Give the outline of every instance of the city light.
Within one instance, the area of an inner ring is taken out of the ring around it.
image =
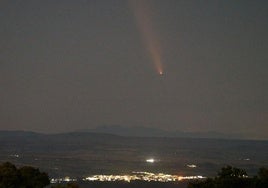
[[[147,159],[146,162],[149,163],[154,163],[155,161],[152,157],[151,159]]]
[[[173,175],[161,173],[141,172],[132,172],[132,174],[130,175],[95,175],[87,177],[82,180],[87,181],[124,181],[128,182],[138,180],[150,182],[150,181],[165,182],[172,182],[186,180],[196,179],[200,179],[207,178],[200,175],[194,176],[185,176]]]
[[[52,183],[56,183],[69,182],[75,182],[78,180],[74,178],[71,178],[67,176],[68,177],[60,178],[53,178],[49,181]]]
[[[187,167],[192,168],[196,168],[198,166],[194,164],[188,164]]]

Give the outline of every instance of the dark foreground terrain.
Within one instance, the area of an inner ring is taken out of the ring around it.
[[[128,183],[126,182],[88,182],[79,184],[79,187],[82,188],[186,188],[187,186],[187,182],[178,182],[174,183],[170,182],[166,183],[156,182],[149,182],[136,181]]]

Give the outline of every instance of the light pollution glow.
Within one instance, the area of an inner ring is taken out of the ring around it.
[[[147,49],[154,64],[156,70],[159,75],[163,75],[163,74],[162,53],[160,45],[158,40],[153,29],[152,22],[150,17],[150,13],[149,8],[147,8],[145,3],[143,2],[145,1],[129,0],[130,4],[133,10],[136,20],[138,28],[141,32],[142,38]]]

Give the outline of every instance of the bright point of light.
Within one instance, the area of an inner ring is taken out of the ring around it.
[[[152,157],[151,159],[147,159],[146,162],[150,163],[154,163],[155,161]]]
[[[188,165],[187,166],[187,167],[192,168],[196,168],[197,166],[198,165],[190,164]]]
[[[163,75],[163,71],[160,71],[159,74],[162,75]]]

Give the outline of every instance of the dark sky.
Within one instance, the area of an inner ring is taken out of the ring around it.
[[[253,0],[210,0],[206,1],[192,0],[164,0],[142,1],[149,11],[142,16],[150,21],[151,33],[159,45],[164,72],[163,76],[158,75],[155,69],[153,60],[146,46],[142,32],[137,23],[132,5],[124,0],[42,0],[1,0],[0,5],[0,130],[29,130],[43,132],[59,132],[90,128],[102,125],[119,124],[123,126],[144,126],[161,128],[169,130],[194,131],[214,131],[226,133],[237,133],[245,135],[249,138],[261,138],[268,139],[268,0]]]

